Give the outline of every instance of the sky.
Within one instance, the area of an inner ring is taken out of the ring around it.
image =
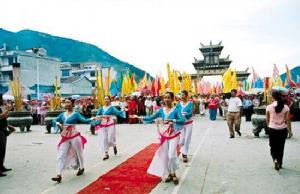
[[[0,16],[0,28],[16,32],[25,29],[29,29],[69,38],[93,44],[101,48],[117,58],[130,63],[154,75],[160,74],[166,76],[166,64],[170,62],[171,68],[190,73],[195,73],[193,65],[194,58],[203,59],[199,49],[201,43],[205,44],[222,42],[223,48],[222,57],[229,55],[232,61],[231,67],[240,70],[244,70],[248,67],[253,67],[261,77],[271,76],[274,62],[278,67],[281,74],[285,71],[285,63],[291,68],[300,65],[300,11],[300,1],[296,0],[159,0],[32,0],[21,1],[13,0],[0,0],[1,7]]]

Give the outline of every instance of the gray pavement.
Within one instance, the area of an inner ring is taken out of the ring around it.
[[[294,194],[300,193],[300,159],[299,155],[300,145],[300,123],[293,123],[294,137],[286,141],[285,153],[282,170],[278,172],[274,170],[269,152],[268,137],[262,134],[260,138],[253,138],[251,123],[242,122],[241,130],[243,135],[230,140],[225,120],[209,121],[207,117],[195,117],[194,129],[189,156],[189,163],[180,165],[180,169],[177,173],[181,183],[177,186],[173,184],[162,182],[151,192],[155,194],[166,193],[183,193],[191,194],[195,193],[212,194]],[[76,171],[65,171],[62,184],[54,184],[50,179],[55,173],[55,162],[57,153],[56,146],[59,140],[59,134],[46,134],[43,126],[32,126],[32,133],[18,133],[9,135],[7,149],[6,166],[14,169],[5,177],[0,179],[0,193],[8,194],[13,193],[75,193],[89,184],[151,143],[158,142],[158,138],[155,125],[117,125],[117,142],[119,150],[117,157],[110,151],[110,159],[104,162],[98,152],[98,138],[89,134],[89,125],[81,125],[81,130],[88,140],[84,153],[86,170],[84,176],[76,177]]]

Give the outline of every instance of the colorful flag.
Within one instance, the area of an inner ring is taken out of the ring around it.
[[[253,79],[251,80],[253,80],[253,84],[256,85],[256,83],[259,78],[258,74],[256,72],[252,66],[252,70],[253,74],[252,72]]]
[[[279,77],[279,71],[276,65],[277,64],[274,64],[273,69],[273,77],[275,78]]]
[[[223,81],[224,88],[223,91],[225,93],[229,93],[231,91],[231,87],[232,75],[231,68],[227,68],[229,69],[223,74],[223,79],[222,77]]]
[[[288,84],[289,87],[292,88],[297,87],[297,84],[292,80],[291,73],[287,65],[286,66],[286,80]]]

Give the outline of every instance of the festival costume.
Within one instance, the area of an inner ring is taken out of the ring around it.
[[[180,143],[179,143],[181,147],[180,151],[183,155],[187,155],[188,153],[189,145],[191,141],[192,132],[193,124],[192,115],[193,117],[193,103],[191,102],[187,102],[184,106],[182,102],[181,102],[177,104],[177,109],[178,107],[181,111],[183,116],[184,116],[185,120],[184,126],[182,130],[181,129],[180,139]]]
[[[61,139],[57,147],[59,152],[58,154],[56,166],[56,170],[58,175],[61,175],[63,170],[66,169],[72,168],[75,170],[79,168],[82,169],[84,168],[83,159],[83,151],[84,145],[87,141],[80,133],[76,128],[76,124],[77,122],[84,123],[90,123],[91,119],[85,119],[81,114],[77,112],[73,112],[71,115],[67,116],[65,112],[59,115],[59,116],[53,121],[62,123],[63,127],[63,129],[61,133]]]
[[[115,108],[116,107],[110,106],[104,107],[103,105],[97,112],[97,116],[103,115],[102,116],[106,117],[102,119],[100,123],[96,123],[95,130],[95,132],[98,132],[99,142],[99,149],[101,154],[105,153],[103,152],[108,152],[110,146],[111,147],[115,147],[116,145],[116,131],[115,124],[116,116],[119,116],[123,118],[126,118],[126,114],[124,111],[120,111]]]
[[[157,176],[162,177],[169,174],[175,174],[175,172],[179,167],[179,161],[176,148],[179,141],[180,130],[181,130],[183,126],[185,121],[183,117],[179,108],[175,107],[168,112],[170,113],[166,113],[166,108],[161,108],[156,112],[152,115],[148,117],[144,117],[144,122],[149,123],[153,122],[155,118],[160,118],[163,120],[170,119],[176,122],[172,124],[164,124],[160,133],[160,146],[156,152],[154,157],[147,171],[149,173]]]

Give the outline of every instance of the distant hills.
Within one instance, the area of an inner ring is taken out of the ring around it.
[[[110,66],[114,67],[118,71],[125,71],[128,69],[135,74],[137,79],[141,79],[144,75],[145,71],[142,70],[126,62],[120,60],[94,45],[67,38],[59,37],[44,33],[30,30],[24,30],[17,32],[11,32],[4,29],[0,28],[0,49],[3,43],[7,44],[8,48],[15,49],[17,45],[20,50],[24,50],[35,47],[42,47],[46,49],[49,56],[60,58],[64,62],[98,62],[105,66]]]

